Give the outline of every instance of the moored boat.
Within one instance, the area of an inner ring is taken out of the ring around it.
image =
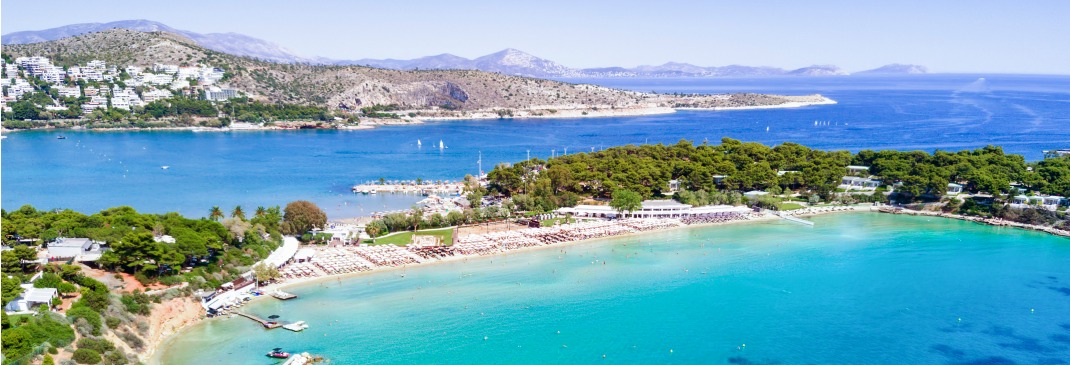
[[[274,358],[278,358],[283,359],[288,358],[292,355],[290,353],[282,351],[282,349],[280,348],[276,348],[266,354],[266,356]]]

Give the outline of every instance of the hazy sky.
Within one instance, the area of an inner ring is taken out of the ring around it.
[[[236,32],[275,42],[303,56],[320,56],[338,59],[381,58],[411,58],[448,52],[470,58],[512,47],[573,67],[630,66],[678,61],[707,66],[735,64],[796,68],[816,64],[835,64],[854,72],[891,63],[925,64],[933,72],[989,72],[1070,74],[1070,1],[1054,0],[1018,1],[888,1],[881,4],[856,1],[569,1],[326,1],[322,0],[280,1],[115,1],[109,0],[77,1],[7,0],[2,2],[0,32],[36,30],[77,23],[138,19],[156,20],[176,28],[203,33]]]

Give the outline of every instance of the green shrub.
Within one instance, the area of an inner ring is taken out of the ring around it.
[[[108,328],[114,329],[118,327],[121,323],[121,319],[116,317],[109,316],[105,318],[105,324],[106,324]]]
[[[77,341],[77,347],[80,349],[88,349],[93,350],[99,353],[104,353],[115,349],[115,346],[109,341],[105,339],[83,338]]]
[[[98,364],[102,359],[100,353],[94,350],[88,349],[80,349],[82,348],[76,350],[73,354],[72,358],[76,363],[83,364]]]
[[[102,326],[102,322],[101,315],[97,312],[86,306],[73,306],[67,313],[67,318],[73,322],[83,318],[88,324],[92,326],[92,335],[100,335],[100,330]]]
[[[141,292],[136,292],[129,294],[122,294],[121,301],[127,311],[135,314],[146,315],[150,314],[151,310],[152,297]]]

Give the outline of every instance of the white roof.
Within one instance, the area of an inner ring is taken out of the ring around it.
[[[52,298],[56,297],[58,293],[56,288],[37,288],[31,287],[24,292],[22,296],[26,302],[39,303],[51,303]]]
[[[306,260],[315,256],[315,252],[316,253],[314,249],[309,247],[305,247],[307,248],[302,248],[298,251],[294,257],[295,259],[300,260]]]
[[[642,209],[651,208],[670,208],[685,209],[691,207],[691,205],[685,204],[680,203],[674,200],[646,200],[642,202]]]
[[[299,244],[298,240],[294,237],[285,235],[283,245],[271,253],[268,258],[264,260],[264,262],[275,267],[280,267],[292,258],[293,258],[298,250]]]

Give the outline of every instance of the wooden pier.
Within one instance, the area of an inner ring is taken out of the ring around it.
[[[259,323],[266,329],[272,329],[280,327],[281,325],[278,321],[270,321],[262,319],[254,315],[242,312],[234,312],[237,314],[255,321]]]

